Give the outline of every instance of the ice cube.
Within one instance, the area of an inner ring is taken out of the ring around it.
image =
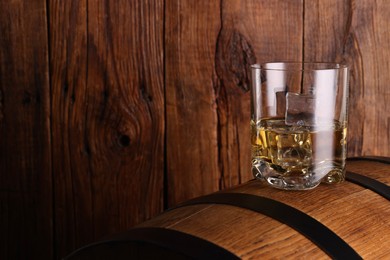
[[[291,127],[294,128],[285,133],[279,133],[275,139],[277,140],[277,149],[276,160],[277,164],[284,168],[288,169],[292,167],[304,167],[309,165],[311,161],[312,155],[312,148],[310,135],[309,130],[304,127]]]
[[[323,93],[321,94],[301,94],[288,92],[286,96],[286,108],[285,121],[286,125],[293,126],[314,126],[318,127],[331,126],[334,124],[334,104],[333,100]]]
[[[286,96],[286,108],[285,121],[286,125],[295,126],[314,126],[316,122],[315,118],[316,100],[315,96],[308,94],[301,94],[288,92]]]

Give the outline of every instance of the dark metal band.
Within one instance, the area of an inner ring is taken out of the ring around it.
[[[388,200],[390,200],[390,187],[387,185],[374,179],[353,172],[347,171],[346,176],[346,180],[359,185],[372,191],[382,196]]]
[[[371,178],[354,172],[348,171],[347,170],[346,176],[346,180],[359,185],[372,191],[382,196],[388,200],[390,200],[390,186],[387,185],[381,182]],[[384,157],[352,157],[354,158],[349,158],[346,160],[351,161],[362,161],[362,160],[379,162],[382,163],[386,164],[390,164],[390,158]]]
[[[390,159],[389,157],[373,156],[367,156],[363,157],[353,157],[347,158],[347,161],[373,161],[388,164],[390,164]]]
[[[65,260],[70,260],[74,258],[79,259],[80,254],[88,256],[88,252],[99,246],[104,246],[121,243],[138,242],[145,244],[151,244],[158,247],[170,250],[180,256],[180,259],[208,259],[212,260],[217,259],[236,260],[240,258],[227,250],[213,243],[195,236],[171,229],[154,227],[147,227],[143,228],[134,228],[111,239],[91,244],[81,248],[65,258]],[[112,258],[115,259],[115,250],[112,250]]]
[[[294,229],[309,239],[326,253],[333,259],[362,259],[356,252],[356,251],[332,231],[321,223],[308,215],[288,205],[278,201],[264,197],[240,193],[216,193],[191,200],[179,206],[180,207],[199,204],[222,204],[240,207],[254,211],[265,215],[283,223]]]

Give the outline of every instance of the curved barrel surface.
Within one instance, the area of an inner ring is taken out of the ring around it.
[[[92,251],[100,253],[103,247],[107,255],[114,256],[126,251],[124,255],[142,259],[155,250],[160,257],[166,256],[172,259],[211,259],[217,254],[220,259],[232,259],[285,258],[300,258],[307,257],[319,259],[356,259],[360,258],[369,259],[383,258],[390,255],[390,201],[386,196],[390,189],[390,160],[386,158],[373,158],[356,158],[347,162],[347,179],[344,183],[336,185],[323,184],[311,191],[287,191],[271,188],[258,181],[251,181],[233,188],[189,201],[169,210],[129,231],[123,236],[116,236],[111,240],[88,246],[71,255],[68,259],[89,259]],[[172,235],[162,236],[160,242],[151,243],[146,239],[129,239],[129,234],[143,230],[154,230],[176,231],[178,236]],[[114,241],[121,242],[121,250],[110,248]],[[199,239],[201,244],[193,243],[192,239]]]

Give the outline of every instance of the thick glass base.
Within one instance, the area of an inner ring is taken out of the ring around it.
[[[345,178],[345,172],[344,167],[342,167],[333,162],[323,162],[313,166],[304,168],[294,169],[294,168],[286,170],[279,166],[259,159],[254,159],[252,163],[252,172],[255,178],[265,181],[271,186],[275,188],[287,190],[309,190],[318,186],[321,182],[331,184],[343,182]]]

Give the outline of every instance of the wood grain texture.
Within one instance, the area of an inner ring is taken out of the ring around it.
[[[218,1],[177,1],[167,0],[166,5],[165,37],[166,99],[166,112],[167,130],[166,135],[167,179],[168,205],[172,205],[196,196],[214,191],[219,188],[220,172],[218,161],[218,139],[217,126],[218,118],[216,110],[216,95],[214,87],[217,80],[214,68],[215,46],[220,26],[220,6]]]
[[[250,113],[249,84],[249,64],[274,59],[302,59],[302,39],[303,31],[302,2],[270,1],[226,1],[195,4],[189,1],[167,1],[166,14],[166,79],[167,125],[168,205],[172,205],[190,198],[235,185],[251,178],[250,163],[250,142],[249,125]],[[271,19],[277,15],[277,20]]]
[[[222,1],[221,12],[221,28],[217,39],[215,63],[218,79],[216,89],[218,120],[219,163],[220,167],[221,181],[220,190],[246,181],[252,178],[250,166],[250,135],[249,130],[250,110],[250,65],[255,63],[278,59],[291,60],[299,60],[303,57],[301,53],[302,45],[303,26],[302,17],[302,1]],[[271,19],[277,15],[278,19]],[[277,37],[270,37],[270,35],[277,35]],[[286,49],[286,45],[291,46]]]
[[[375,155],[390,156],[390,107],[389,103],[390,97],[390,91],[387,85],[390,79],[389,71],[389,59],[390,55],[389,46],[390,34],[386,17],[390,16],[390,3],[386,1],[333,1],[305,1],[305,41],[304,54],[305,60],[319,60],[343,62],[347,63],[351,68],[348,140],[348,156],[365,155]]]
[[[178,230],[204,239],[222,247],[243,259],[269,259],[275,257],[274,253],[284,250],[289,257],[302,258],[309,255],[316,259],[326,256],[322,251],[306,238],[289,227],[265,216],[252,211],[235,207],[223,205],[200,205],[181,208],[170,211],[140,225],[140,227],[147,227],[151,226],[163,227]],[[287,245],[281,245],[281,240]],[[175,218],[175,223],[170,220]],[[286,256],[281,253],[280,257]],[[295,254],[291,253],[293,250]]]
[[[390,156],[390,91],[388,84],[390,80],[389,68],[390,51],[389,47],[390,37],[390,32],[388,29],[388,18],[390,15],[390,2],[381,0],[374,3],[369,1],[357,1],[355,9],[353,11],[351,24],[353,33],[356,37],[363,62],[362,69],[359,74],[363,83],[363,91],[362,96],[358,98],[364,105],[364,123],[362,136],[355,135],[355,138],[359,138],[362,142],[362,146],[361,155],[367,155],[372,154],[386,156]]]
[[[50,141],[50,92],[48,68],[48,49],[46,11],[46,1],[37,1],[0,1],[0,232],[0,259],[28,259],[32,256],[37,259],[51,259],[53,255],[52,244],[53,240],[52,187]]]
[[[163,45],[163,1],[90,1],[50,1],[52,91],[53,135],[53,166],[55,189],[56,246],[58,257],[63,257],[74,249],[109,234],[125,229],[153,216],[163,209],[163,154],[164,132]]]
[[[170,228],[191,234],[205,239],[225,248],[243,259],[303,258],[328,259],[328,256],[310,241],[289,227],[261,214],[236,207],[224,205],[204,204],[173,209],[155,218],[140,225],[140,227],[155,226]],[[232,188],[227,191],[263,196],[282,202],[302,211],[321,222],[344,240],[365,259],[378,259],[387,257],[390,253],[390,226],[388,222],[390,215],[390,205],[386,199],[372,191],[347,181],[337,185],[329,185],[323,184],[315,189],[307,191],[287,191],[271,188],[258,181],[252,181]],[[390,185],[390,165],[381,163],[368,161],[354,161],[348,163],[348,169],[375,179],[378,175],[384,184]]]

